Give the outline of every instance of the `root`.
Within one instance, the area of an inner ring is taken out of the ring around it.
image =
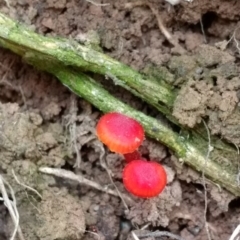
[[[238,40],[236,38],[236,32],[240,27],[237,27],[234,31],[232,35],[228,41],[226,40],[224,40],[215,44],[215,46],[219,48],[223,51],[226,50],[226,49],[229,44],[229,43],[233,41],[237,50],[240,56],[240,48],[239,44],[240,45]]]
[[[70,137],[70,145],[71,151],[75,153],[76,155],[76,159],[73,167],[76,168],[80,169],[82,160],[81,151],[82,146],[95,139],[96,137],[92,135],[85,139],[85,141],[78,142],[78,137],[86,135],[88,132],[89,131],[84,131],[80,133],[77,133],[77,126],[76,121],[78,117],[77,114],[78,109],[77,106],[77,96],[74,94],[71,95],[70,107],[68,115],[65,116],[65,121],[68,121],[64,124],[65,126],[65,128],[69,131]],[[87,115],[91,114],[91,110],[90,113],[87,112]],[[85,110],[84,111],[89,111],[87,110],[89,109]]]
[[[42,199],[42,196],[38,191],[31,187],[25,184],[20,182],[15,173],[13,169],[12,168],[12,173],[17,183],[21,186],[33,192],[41,199]]]
[[[13,190],[9,183],[0,175],[0,189],[2,196],[1,200],[3,201],[8,210],[15,227],[11,237],[10,240],[14,240],[16,236],[17,232],[20,240],[25,240],[22,233],[21,229],[19,225],[19,215],[14,191]],[[5,187],[5,185],[7,186],[10,191],[11,195],[12,201],[9,199],[7,191]]]
[[[240,162],[239,156],[240,152],[239,151],[239,147],[235,144],[234,144],[237,150],[238,160],[238,172],[236,178],[238,185],[239,187],[240,185],[240,163],[239,160]]]
[[[21,186],[26,189],[27,189],[32,192],[35,193],[42,201],[42,195],[35,189],[25,184],[20,182],[15,173],[13,169],[12,168],[12,173],[16,182]],[[34,196],[29,196],[28,192],[25,189],[25,192],[26,196],[30,203],[38,212],[40,215],[40,211],[37,207],[31,200],[30,197],[36,202],[37,202],[36,198],[32,197]]]
[[[233,34],[231,38],[232,39],[233,39],[239,54],[240,54],[240,51],[239,42],[236,38],[236,32],[239,28],[239,27],[235,29]]]
[[[201,30],[203,35],[205,45],[207,42],[208,42],[206,36],[203,23],[202,18],[201,16],[200,21]]]
[[[98,147],[100,150],[100,154],[99,161],[101,166],[107,173],[109,177],[111,184],[115,187],[117,194],[118,192],[118,198],[119,196],[126,210],[129,211],[128,205],[126,203],[123,196],[122,195],[122,194],[118,189],[112,178],[113,174],[112,172],[107,165],[104,157],[105,155],[105,150],[102,144],[98,141],[95,143],[94,143],[96,147]]]
[[[15,86],[10,82],[7,80],[6,79],[7,76],[10,71],[12,71],[12,67],[15,61],[14,59],[9,65],[10,66],[6,66],[1,63],[0,62],[0,67],[4,68],[6,71],[1,80],[0,81],[0,85],[4,85],[9,87],[15,91],[20,93],[21,96],[25,107],[27,110],[27,104],[23,89],[22,88],[19,84],[19,86]]]
[[[164,25],[161,17],[158,11],[154,5],[146,0],[147,1],[138,1],[130,3],[125,4],[125,8],[133,8],[139,6],[148,6],[152,12],[155,16],[157,20],[159,29],[166,38],[174,47],[179,49],[181,52],[185,52],[185,51],[175,40]]]
[[[118,195],[122,201],[123,204],[126,210],[129,211],[128,205],[127,204],[124,199],[124,197],[120,191],[118,189],[116,185],[113,180],[111,175],[113,174],[111,172],[108,168],[107,166],[105,169],[108,174],[110,181],[115,188]]]
[[[131,234],[134,239],[135,240],[140,240],[136,234],[132,231]]]

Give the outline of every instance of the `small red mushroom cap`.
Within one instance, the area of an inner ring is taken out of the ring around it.
[[[144,130],[141,124],[134,119],[120,113],[113,112],[104,115],[100,119],[97,125],[96,130],[97,135],[100,141],[107,145],[109,149],[113,152],[124,154],[134,152],[141,144],[144,138]]]
[[[167,182],[167,176],[165,171],[163,167],[159,163],[152,161],[138,160],[134,160],[127,164],[123,171],[123,183],[127,190],[134,195],[138,197],[145,198],[149,198],[154,197],[161,193],[165,187]]]

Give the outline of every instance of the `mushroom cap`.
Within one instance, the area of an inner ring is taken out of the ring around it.
[[[100,141],[107,145],[109,149],[113,152],[124,154],[134,152],[141,144],[144,138],[144,130],[141,124],[134,119],[120,113],[113,112],[104,115],[100,119],[97,125],[96,130],[97,135]]]
[[[161,193],[165,187],[167,182],[167,176],[165,171],[163,167],[159,163],[152,161],[138,160],[134,160],[127,164],[123,171],[123,183],[127,190],[134,195],[138,197],[145,198],[149,198],[154,197]]]

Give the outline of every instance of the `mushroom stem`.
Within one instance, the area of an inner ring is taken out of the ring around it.
[[[123,154],[124,158],[126,162],[129,162],[133,160],[142,159],[140,152],[137,150],[131,153]]]

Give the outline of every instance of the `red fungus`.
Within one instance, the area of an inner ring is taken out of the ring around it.
[[[145,198],[155,197],[156,196],[161,193],[166,185],[167,181],[167,176],[165,171],[163,167],[159,163],[152,161],[138,160],[134,160],[127,164],[123,171],[123,183],[127,190],[134,195],[138,197]]]
[[[120,113],[113,112],[104,115],[100,119],[97,125],[96,130],[98,138],[105,144],[107,145],[109,149],[113,152],[124,154],[134,152],[141,144],[144,138],[144,130],[140,123],[134,119]]]

